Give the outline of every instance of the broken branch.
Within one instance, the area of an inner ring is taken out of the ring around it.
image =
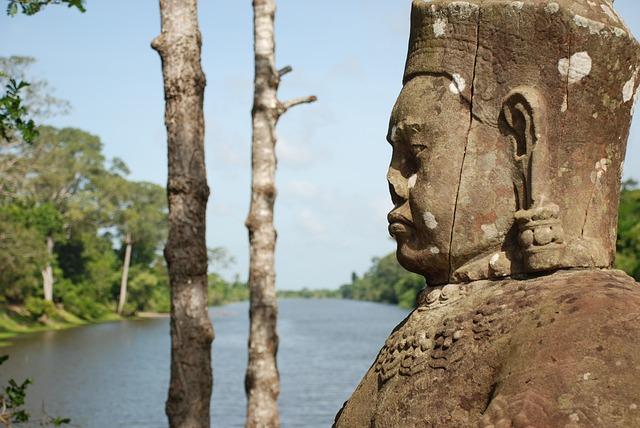
[[[317,97],[313,95],[312,96],[300,97],[296,98],[283,102],[279,103],[278,110],[279,114],[282,115],[291,108],[298,105],[312,103],[317,101]]]
[[[283,69],[278,70],[278,74],[280,77],[284,76],[284,75],[289,73],[293,70],[291,66],[289,65],[282,68]]]

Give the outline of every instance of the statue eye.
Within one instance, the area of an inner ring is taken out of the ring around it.
[[[414,156],[418,156],[422,152],[429,147],[425,144],[417,143],[411,143],[410,146],[411,146],[411,150],[414,155]]]
[[[402,120],[404,121],[399,122],[397,126],[393,128],[392,133],[392,137],[397,136],[406,141],[410,141],[414,138],[422,133],[424,128],[424,124],[407,120]]]
[[[423,143],[425,139],[425,132],[424,134],[425,127],[424,123],[406,120],[401,122],[400,122],[397,128],[396,133],[401,141],[403,141],[412,157],[416,157],[429,146]]]

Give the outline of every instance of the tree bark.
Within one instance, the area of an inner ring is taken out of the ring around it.
[[[165,100],[165,121],[167,130],[169,175],[167,189],[169,208],[168,222],[169,233],[164,252],[168,266],[171,288],[171,376],[166,411],[171,428],[210,427],[210,403],[212,386],[211,349],[214,334],[208,311],[207,258],[205,235],[205,216],[209,190],[207,183],[204,156],[204,128],[203,105],[205,77],[201,67],[201,38],[197,16],[197,0],[160,0],[162,30],[151,46],[157,50],[162,60]]]
[[[275,251],[276,233],[273,222],[273,211],[276,194],[275,175],[277,161],[275,151],[276,137],[275,128],[280,116],[291,106],[315,101],[315,97],[302,98],[283,103],[278,101],[277,92],[281,76],[292,70],[289,66],[279,72],[275,66],[275,45],[274,34],[275,0],[253,0],[254,18],[254,49],[255,57],[254,102],[252,113],[253,134],[252,139],[252,191],[250,211],[246,223],[249,232],[250,252],[249,284],[250,292],[250,327],[248,364],[245,380],[245,386],[248,402],[246,428],[280,427],[277,401],[280,389],[276,357],[278,345],[276,326],[278,310],[275,283]]]
[[[126,246],[122,273],[120,290],[119,299],[117,310],[117,315],[122,315],[126,301],[127,290],[128,276],[130,264],[131,257],[132,245],[131,235],[127,233],[125,238],[125,242]]]
[[[42,271],[43,283],[43,292],[45,301],[53,302],[53,284],[54,282],[52,266],[50,261],[49,261],[45,267]],[[47,250],[49,258],[50,259],[53,255],[54,242],[52,237],[48,236],[46,239]]]

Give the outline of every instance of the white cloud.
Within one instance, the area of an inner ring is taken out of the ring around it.
[[[299,167],[307,167],[314,163],[316,159],[313,152],[309,147],[296,143],[291,143],[286,140],[280,139],[276,146],[276,152],[279,160],[288,166]]]
[[[310,199],[314,199],[318,197],[320,192],[318,187],[313,183],[303,180],[292,180],[285,185],[288,191],[292,195],[297,198],[306,200]]]
[[[299,214],[299,220],[300,224],[304,230],[306,232],[317,241],[327,241],[327,229],[326,225],[321,222],[316,214],[312,210],[308,209],[303,209]]]

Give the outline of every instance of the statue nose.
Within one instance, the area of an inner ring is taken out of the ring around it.
[[[387,179],[392,199],[395,205],[399,205],[398,204],[408,200],[408,182],[406,178],[401,174],[401,172],[393,168],[389,168],[387,175]]]

